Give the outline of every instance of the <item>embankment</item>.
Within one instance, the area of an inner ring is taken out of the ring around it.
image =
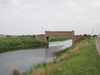
[[[88,38],[86,39],[81,41],[75,44],[70,48],[64,50],[59,53],[58,54],[57,58],[52,62],[48,63],[43,63],[38,65],[34,68],[31,68],[29,72],[28,70],[27,74],[26,72],[25,75],[100,75],[100,58],[99,54],[96,49],[95,40],[92,38]]]

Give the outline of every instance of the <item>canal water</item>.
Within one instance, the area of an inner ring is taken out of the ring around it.
[[[72,40],[66,40],[68,41],[64,41],[50,42],[49,44],[49,48],[34,49],[21,50],[8,52],[2,53],[0,55],[0,75],[11,75],[11,74],[14,69],[18,69],[21,73],[24,72],[28,71],[32,66],[34,66],[39,63],[43,62],[47,62],[54,61],[52,60],[57,57],[56,56],[55,54],[60,51],[71,46],[72,46]]]

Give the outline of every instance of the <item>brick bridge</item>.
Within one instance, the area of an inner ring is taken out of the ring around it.
[[[71,37],[72,39],[73,44],[74,43],[78,40],[82,38],[82,37],[74,35],[74,31],[45,31],[45,35],[37,35],[36,34],[35,39],[46,42],[48,48],[49,46],[49,40],[47,40],[51,37]]]

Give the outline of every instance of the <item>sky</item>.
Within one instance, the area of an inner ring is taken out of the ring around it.
[[[92,30],[93,32],[93,34],[100,34],[100,0],[0,0],[0,34],[9,35],[29,35],[40,34],[44,34],[45,30],[48,31],[75,31],[75,34],[78,35],[84,34],[88,34],[92,35]]]

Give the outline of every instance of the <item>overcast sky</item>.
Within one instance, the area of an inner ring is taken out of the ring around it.
[[[50,31],[70,31],[74,30],[75,32],[75,34],[92,34],[92,28],[94,34],[100,34],[100,0],[0,0],[0,34],[11,35],[20,35],[35,34],[39,34],[44,33],[45,30]]]

